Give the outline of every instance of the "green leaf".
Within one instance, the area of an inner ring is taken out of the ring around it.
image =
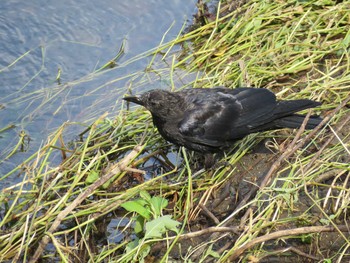
[[[320,222],[321,223],[324,225],[329,225],[330,221],[327,219],[322,218],[319,220]]]
[[[345,47],[347,47],[345,48],[349,47],[350,41],[350,31],[348,31],[346,35],[343,39],[342,41],[341,41],[344,46]]]
[[[307,235],[303,235],[301,236],[301,240],[302,242],[307,244],[311,244],[312,240],[312,235],[308,234]]]
[[[99,180],[99,173],[98,173],[95,171],[91,171],[88,175],[85,181],[86,184],[90,184],[94,183],[98,178]]]
[[[124,262],[141,262],[139,263],[145,262],[144,258],[145,259],[149,253],[151,249],[151,246],[148,244],[140,244],[141,242],[140,243],[141,240],[137,238],[134,238],[136,239],[132,241],[127,244],[125,250],[126,254],[128,254],[130,253],[129,257],[125,257],[127,261]],[[137,253],[135,250],[137,247]]]
[[[150,238],[161,238],[164,233],[169,230],[173,231],[177,233],[178,233],[178,229],[177,226],[181,224],[177,221],[172,219],[170,215],[167,215],[160,217],[146,223],[145,229],[146,231],[145,235],[145,239]]]
[[[160,216],[162,213],[163,208],[165,208],[168,204],[168,200],[162,197],[156,196],[155,196],[151,198],[150,203],[152,207],[154,212],[156,213],[156,217]]]
[[[151,198],[150,194],[146,191],[140,191],[140,197],[148,202],[150,202]]]
[[[125,249],[126,251],[126,253],[128,253],[132,251],[132,250],[138,246],[140,241],[139,238],[136,237],[135,239],[127,244]]]
[[[220,254],[212,249],[213,245],[210,245],[206,252],[205,253],[205,257],[203,259],[207,257],[208,256],[210,256],[216,258],[220,258]]]
[[[143,231],[144,230],[144,226],[145,218],[141,216],[138,216],[135,221],[134,230],[136,235],[140,235]]]
[[[145,258],[147,257],[151,250],[151,246],[148,244],[143,244],[141,249],[137,258],[138,259],[140,263],[144,263],[145,262]]]
[[[150,209],[144,208],[145,202],[144,200],[137,199],[139,200],[128,201],[120,205],[129,212],[135,212],[147,219],[149,220],[151,218],[151,214],[149,210]]]
[[[110,186],[114,179],[112,177],[111,179],[104,183],[102,186],[103,189],[106,189]]]

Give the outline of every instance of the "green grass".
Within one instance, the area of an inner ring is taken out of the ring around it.
[[[245,262],[279,256],[285,260],[311,260],[330,262],[344,262],[350,258],[350,242],[347,225],[350,203],[349,178],[350,174],[349,123],[350,65],[349,55],[350,35],[350,4],[346,2],[336,4],[332,1],[290,1],[250,1],[229,12],[229,5],[221,3],[216,19],[167,43],[161,42],[159,46],[120,65],[124,67],[146,57],[150,58],[150,63],[144,70],[110,81],[116,84],[128,78],[130,85],[119,90],[119,95],[135,91],[153,81],[159,81],[171,89],[223,85],[228,87],[245,86],[265,87],[275,92],[280,99],[310,98],[324,103],[315,111],[326,118],[327,126],[314,131],[277,131],[252,135],[237,143],[224,159],[231,163],[232,167],[221,167],[211,172],[201,171],[196,158],[191,152],[181,149],[176,153],[159,135],[151,122],[150,113],[136,106],[128,110],[124,103],[114,119],[101,116],[81,136],[82,140],[69,143],[63,140],[67,127],[81,124],[65,123],[50,136],[40,150],[0,180],[18,174],[23,178],[21,183],[8,187],[1,192],[0,260],[27,261],[40,256],[65,262],[80,260],[84,262],[124,262],[148,260],[198,262],[209,260],[217,262],[240,261]],[[125,238],[119,243],[106,241],[106,226],[111,218],[129,217],[130,225],[118,228]],[[124,205],[131,200],[140,200],[140,192],[143,197],[150,195],[148,201],[127,211]],[[177,167],[168,164],[166,155],[170,151],[183,157]],[[268,147],[272,153],[254,153],[258,143],[269,137]],[[135,239],[135,225],[131,224],[137,215],[144,225]],[[118,70],[118,66],[111,69],[101,68],[91,75],[95,78],[109,71]],[[151,173],[154,158],[161,158],[161,164],[155,175]],[[163,226],[152,233],[144,227],[155,222]],[[160,208],[149,200],[167,200],[167,206]],[[175,230],[166,216],[181,223]],[[11,158],[17,151],[14,147],[5,158]],[[60,165],[52,165],[57,158],[63,159]],[[149,174],[148,180],[143,180],[144,170]],[[58,87],[52,94],[61,93]],[[116,58],[124,51],[122,46]],[[85,80],[78,80],[73,86]]]

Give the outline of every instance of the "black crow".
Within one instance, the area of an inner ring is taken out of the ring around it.
[[[157,89],[148,91],[140,95],[125,97],[123,99],[143,106],[151,112],[154,124],[158,129],[159,133],[168,141],[173,143],[204,154],[224,151],[236,141],[252,133],[283,128],[299,128],[303,122],[305,115],[295,114],[295,112],[320,105],[322,103],[306,99],[281,101],[276,99],[275,94],[265,88],[240,88],[230,89],[224,87],[206,88],[187,89],[177,92],[173,92]],[[318,125],[322,120],[319,116],[312,115],[305,128],[312,129]]]

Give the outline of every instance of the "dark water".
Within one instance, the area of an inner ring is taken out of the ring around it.
[[[120,99],[126,92],[128,87],[138,89],[170,85],[168,80],[161,78],[154,83],[139,73],[150,63],[151,57],[129,61],[134,57],[157,46],[166,32],[165,42],[175,38],[185,22],[190,25],[195,9],[195,0],[177,0],[173,1],[157,0],[144,1],[140,0],[118,1],[107,0],[99,1],[46,1],[40,0],[28,1],[10,0],[0,2],[0,130],[12,124],[16,126],[0,133],[0,161],[9,154],[19,140],[19,135],[23,130],[30,140],[23,152],[18,152],[0,164],[0,176],[4,175],[36,151],[47,140],[47,136],[66,121],[90,123],[107,110],[113,116],[120,106]],[[118,62],[119,66],[112,70],[94,72],[116,56],[124,40],[125,42],[125,53]],[[11,183],[15,178],[0,180],[0,189]],[[60,84],[55,80],[60,70]],[[66,136],[73,136],[77,130]]]

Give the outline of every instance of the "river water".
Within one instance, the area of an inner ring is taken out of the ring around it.
[[[107,0],[97,1],[76,1],[70,0],[56,1],[36,0],[30,1],[8,0],[0,3],[0,136],[0,173],[1,177],[38,150],[52,132],[66,121],[86,123],[90,123],[107,110],[111,114],[118,110],[118,102],[138,77],[141,88],[149,88],[170,84],[165,80],[148,83],[147,78],[141,81],[135,72],[139,72],[146,68],[151,59],[150,57],[134,60],[130,63],[125,63],[139,54],[156,47],[162,41],[169,41],[177,36],[184,23],[190,24],[195,10],[195,0],[154,0],[144,1],[140,0],[118,1]],[[123,54],[116,63],[123,65],[115,70],[96,72],[101,67],[116,56],[123,45]],[[24,148],[12,155],[13,149],[20,139],[21,134],[26,134]],[[0,181],[0,189],[20,179],[12,177]],[[73,130],[67,137],[74,136],[78,131]],[[11,154],[9,159],[3,159]]]

